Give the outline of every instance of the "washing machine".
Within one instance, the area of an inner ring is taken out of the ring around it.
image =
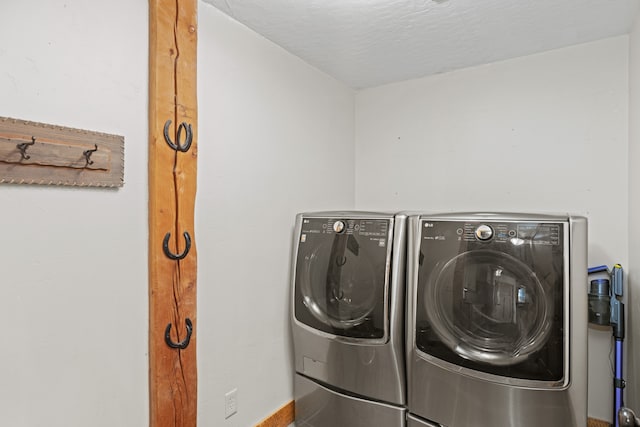
[[[406,393],[404,320],[406,241],[406,215],[354,212],[300,213],[296,219],[292,277],[292,307],[291,320],[295,365],[295,391],[296,425],[302,427],[403,427],[406,422]]]
[[[550,427],[585,426],[587,421],[587,222],[585,218],[566,215],[494,214],[411,215],[408,221],[408,287],[407,356],[409,426],[486,427]]]

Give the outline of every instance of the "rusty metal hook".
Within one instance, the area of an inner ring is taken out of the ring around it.
[[[94,144],[95,148],[93,149],[89,149],[84,151],[83,154],[85,157],[86,162],[85,167],[85,168],[89,165],[91,165],[95,162],[91,160],[91,156],[94,152],[98,151],[98,147],[97,144]]]
[[[173,260],[180,260],[184,259],[187,255],[190,249],[191,245],[191,238],[188,232],[185,231],[183,234],[185,241],[185,248],[183,252],[179,254],[175,254],[171,252],[168,246],[169,241],[172,233],[168,232],[165,236],[163,242],[163,251],[167,257]]]
[[[171,139],[169,132],[169,128],[172,122],[170,119],[165,122],[164,129],[164,137],[166,142],[173,150],[183,152],[187,152],[191,146],[193,138],[193,134],[191,124],[187,124],[186,122],[182,122],[178,127],[175,144]],[[183,128],[186,132],[184,145],[180,143]]]
[[[171,348],[178,349],[186,349],[190,342],[191,337],[193,329],[192,321],[188,318],[185,319],[187,334],[184,340],[178,343],[174,343],[171,339],[170,333],[171,327],[171,323],[168,324],[165,330],[165,341],[167,345]]]
[[[27,160],[31,158],[31,156],[26,154],[26,150],[27,150],[29,146],[34,145],[36,141],[36,137],[32,136],[32,141],[30,142],[20,143],[16,145],[16,148],[20,151],[21,155],[21,160]]]

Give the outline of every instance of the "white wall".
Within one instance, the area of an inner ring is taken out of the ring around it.
[[[352,208],[354,199],[353,92],[210,6],[199,3],[198,95],[199,99],[199,165],[196,219],[199,266],[198,291],[199,426],[252,426],[293,398],[289,322],[289,268],[294,216],[299,211],[325,209]],[[238,414],[224,420],[224,393],[238,388]]]
[[[1,260],[0,315],[2,350],[0,354],[0,425],[16,427],[139,427],[148,424],[147,299],[147,99],[148,23],[146,1],[114,0],[100,3],[77,0],[2,1],[0,12],[0,115],[121,135],[125,136],[125,187],[115,190],[1,184],[0,188]]]
[[[640,12],[630,35],[629,64],[630,105],[629,110],[629,204],[629,260],[631,267],[628,276],[627,315],[627,350],[628,372],[626,376],[628,386],[625,404],[640,414],[640,272],[640,224],[638,220],[640,216],[640,169],[638,165],[640,161],[640,31]]]
[[[567,211],[589,216],[589,265],[627,263],[627,163],[625,157],[628,146],[628,38],[624,36],[592,43],[362,91],[356,97],[356,208],[361,209],[407,209],[441,211]],[[604,420],[611,420],[611,378],[609,365],[610,333],[592,330],[590,334],[589,415]]]

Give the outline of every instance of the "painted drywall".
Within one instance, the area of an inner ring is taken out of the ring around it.
[[[629,157],[629,262],[631,267],[628,271],[627,292],[627,359],[628,363],[626,404],[640,415],[640,254],[640,224],[637,220],[640,216],[640,195],[638,191],[640,187],[640,169],[638,165],[640,161],[640,101],[640,14],[638,14],[632,31],[629,38]]]
[[[293,225],[296,212],[353,207],[354,197],[354,92],[208,5],[199,3],[198,89],[199,105],[199,163],[196,225],[198,248],[198,294],[199,426],[251,426],[293,398],[289,311],[289,272]],[[237,387],[238,413],[225,420],[224,394]]]
[[[589,217],[589,262],[593,265],[627,261],[627,162],[625,158],[628,146],[628,38],[623,36],[568,48],[361,91],[356,97],[356,208],[361,209],[403,209],[441,211],[516,211],[571,212]],[[590,330],[589,397],[589,415],[604,420],[611,420],[611,377],[609,364],[610,332]]]
[[[81,0],[2,1],[0,17],[0,116],[36,121],[121,135],[125,138],[125,186],[120,190],[0,184],[0,219],[2,227],[0,254],[2,268],[0,316],[3,332],[0,359],[0,425],[16,427],[140,427],[148,424],[147,297],[147,96],[148,27],[147,1],[88,2]]]

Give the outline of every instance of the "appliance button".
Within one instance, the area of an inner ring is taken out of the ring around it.
[[[344,231],[345,227],[345,223],[342,221],[336,221],[333,225],[333,229],[336,233],[340,233]]]
[[[475,233],[477,239],[482,241],[486,241],[491,239],[493,236],[493,230],[490,226],[483,224],[476,228]]]

